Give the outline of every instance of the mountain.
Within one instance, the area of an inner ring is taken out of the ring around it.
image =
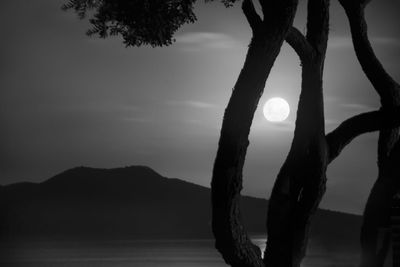
[[[81,167],[71,169],[57,175],[41,183],[18,183],[0,187],[0,239],[35,238],[54,239],[101,238],[126,239],[173,238],[211,238],[211,220],[210,189],[177,179],[166,178],[149,168],[142,165],[122,168],[110,169],[100,169]],[[319,209],[313,220],[311,235],[311,239],[325,246],[336,245],[354,246],[357,242],[361,220],[359,216]],[[265,228],[267,200],[250,197],[242,197],[243,215],[248,231],[254,233],[263,233]]]

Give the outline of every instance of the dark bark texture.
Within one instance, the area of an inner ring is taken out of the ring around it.
[[[385,260],[387,247],[378,246],[379,240],[379,230],[390,228],[390,213],[392,200],[395,194],[399,191],[400,187],[399,174],[400,176],[400,164],[398,164],[400,157],[399,127],[392,129],[384,129],[380,131],[378,143],[378,177],[370,193],[364,212],[363,223],[361,231],[361,241],[362,255],[360,267],[374,267],[383,266]],[[362,68],[367,77],[380,97],[382,106],[382,110],[391,110],[400,105],[400,87],[385,70],[373,50],[368,38],[367,25],[364,15],[364,10],[369,1],[351,0],[339,0],[346,12],[350,24],[353,43],[356,54]]]
[[[224,258],[225,262],[235,267],[244,267],[263,266],[260,249],[251,242],[242,223],[240,211],[240,192],[242,188],[242,171],[249,142],[248,137],[252,120],[268,76],[285,38],[286,34],[293,22],[297,6],[297,0],[282,0],[260,1],[264,17],[263,21],[256,13],[251,0],[244,0],[243,5],[243,10],[253,31],[253,35],[243,68],[235,85],[227,107],[225,111],[216,159],[214,164],[212,182],[212,227],[215,238],[215,245]]]
[[[329,1],[323,0],[308,0],[307,36],[303,36],[297,29],[292,28],[288,34],[286,39],[298,54],[302,64],[302,77],[301,92],[298,107],[294,137],[290,151],[279,173],[271,194],[268,211],[267,222],[268,239],[264,259],[266,266],[299,267],[306,253],[307,244],[311,218],[318,206],[325,191],[326,177],[325,173],[328,161],[327,144],[325,139],[323,97],[323,76],[324,62],[327,45],[329,16]]]

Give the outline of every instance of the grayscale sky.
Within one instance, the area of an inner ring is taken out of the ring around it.
[[[165,176],[179,178],[209,186],[224,109],[243,63],[250,36],[250,30],[238,6],[227,10],[219,3],[204,4],[201,0],[196,6],[197,22],[183,27],[176,35],[176,44],[166,48],[125,48],[118,37],[104,40],[85,36],[87,21],[79,21],[74,13],[61,11],[62,0],[1,0],[0,5],[0,31],[2,36],[0,46],[0,185],[23,181],[42,181],[66,169],[77,166],[85,166],[111,168],[132,165],[148,165]],[[273,182],[288,151],[291,142],[300,87],[300,67],[298,58],[285,44],[269,78],[251,129],[250,144],[244,172],[244,194],[268,198]],[[325,69],[324,90],[327,132],[331,130],[347,117],[379,107],[379,99],[361,70],[354,54],[345,15],[336,1],[332,0],[330,37]],[[321,207],[343,211],[361,213],[369,191],[377,175],[376,159],[377,133],[364,135],[351,143],[337,160],[329,166],[327,192]],[[400,80],[399,64],[400,60],[400,2],[395,0],[374,0],[367,9],[370,37],[377,54],[388,71],[396,80]],[[290,103],[291,113],[286,123],[274,124],[266,121],[262,114],[262,106],[268,98],[274,96],[285,98]],[[305,0],[300,4],[296,26],[304,32]]]

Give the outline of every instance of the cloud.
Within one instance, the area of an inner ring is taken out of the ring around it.
[[[328,107],[341,108],[341,110],[360,111],[368,111],[378,109],[379,107],[372,104],[361,103],[347,102],[346,103],[347,99],[344,99],[333,96],[328,96],[324,99],[327,106]]]
[[[141,107],[133,105],[122,105],[119,103],[105,103],[87,102],[83,102],[85,103],[81,103],[63,106],[59,105],[54,108],[62,111],[69,112],[101,113],[108,112],[108,113],[125,112],[140,111]]]
[[[290,131],[290,132],[294,131],[295,127],[295,122],[288,119],[288,120],[283,121],[281,122],[269,123],[271,128],[278,131]]]
[[[234,48],[240,46],[239,42],[230,36],[226,34],[209,32],[197,32],[193,33],[188,33],[176,36],[176,43],[183,46],[185,50],[195,51],[199,51],[207,49],[229,49]]]
[[[168,100],[167,105],[176,106],[183,106],[197,108],[201,109],[216,108],[217,106],[213,104],[199,101],[185,100],[187,101],[169,101]]]
[[[379,109],[372,105],[365,104],[359,103],[341,103],[339,99],[333,97],[329,97],[325,100],[329,109],[335,108],[335,112],[331,112],[327,115],[325,120],[325,124],[329,130],[331,130],[347,119],[358,114],[375,110]]]
[[[363,104],[355,103],[342,103],[341,106],[349,110],[360,111],[366,111],[374,109],[374,107],[372,106],[367,105]]]
[[[122,117],[124,118],[120,118],[124,121],[139,123],[147,123],[153,121],[147,118],[137,117]]]
[[[371,43],[372,41],[372,44],[386,45],[395,46],[400,46],[400,39],[396,38],[380,37],[375,37],[377,38],[372,38]]]
[[[335,36],[331,38],[330,37],[329,43],[330,44],[328,44],[330,48],[352,48],[353,46],[351,37]],[[370,41],[372,45],[383,46],[392,46],[396,47],[400,46],[400,39],[391,37],[370,37]]]

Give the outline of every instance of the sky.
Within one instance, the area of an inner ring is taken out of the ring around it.
[[[62,0],[1,0],[0,5],[0,31],[3,37],[0,46],[0,185],[24,181],[41,182],[67,169],[78,166],[109,168],[145,164],[165,176],[179,178],[209,187],[224,110],[244,61],[251,32],[239,6],[227,9],[217,2],[206,4],[199,0],[196,6],[197,23],[183,26],[175,35],[176,42],[172,46],[161,48],[126,48],[119,38],[100,39],[86,36],[85,32],[89,26],[87,21],[80,21],[74,13],[61,11]],[[300,61],[288,45],[284,44],[270,75],[252,124],[249,147],[244,170],[244,194],[268,199],[275,178],[288,152],[293,135],[296,108],[300,91]],[[324,89],[326,132],[331,131],[345,119],[362,112],[379,108],[379,98],[361,70],[353,50],[346,16],[336,1],[332,1],[331,8],[330,37],[324,75]],[[328,168],[327,192],[321,204],[322,208],[361,214],[372,185],[377,176],[377,133],[363,135],[352,142]],[[366,12],[371,40],[377,55],[389,73],[399,82],[400,42],[400,2],[395,0],[374,0],[368,7]],[[291,112],[287,121],[276,124],[266,121],[262,113],[262,106],[270,97],[282,97],[289,102]],[[301,0],[295,24],[303,33],[305,28],[306,1]]]

